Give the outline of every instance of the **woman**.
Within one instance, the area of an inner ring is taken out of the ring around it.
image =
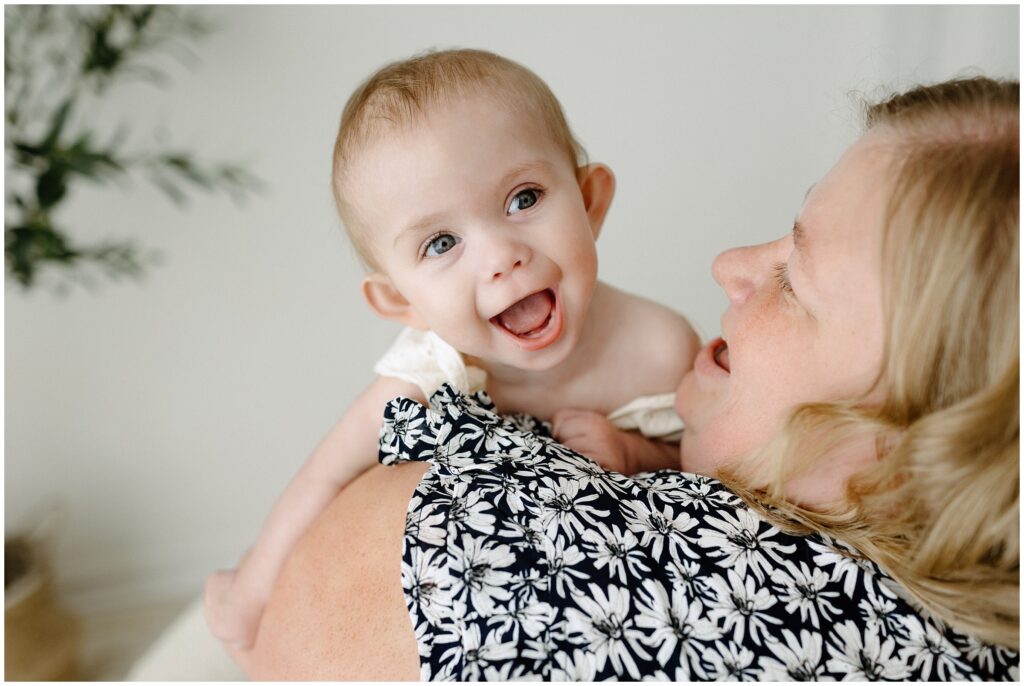
[[[687,426],[682,445],[682,469],[724,482],[666,472],[633,480],[588,473],[585,462],[540,439],[543,459],[531,460],[538,443],[464,398],[437,397],[434,413],[399,401],[389,406],[389,427],[404,419],[424,419],[430,435],[396,457],[434,447],[435,466],[413,463],[368,471],[359,487],[345,490],[300,546],[280,579],[253,652],[235,657],[255,677],[336,679],[493,678],[765,678],[1001,679],[1017,677],[1019,566],[1018,532],[1019,424],[1018,396],[1019,86],[973,79],[912,90],[868,110],[868,130],[810,192],[792,233],[766,245],[730,250],[717,258],[712,272],[731,302],[722,320],[723,336],[703,349],[678,390],[677,409]],[[476,521],[463,527],[453,494],[465,488],[483,497]],[[485,544],[520,552],[472,569],[455,569]],[[595,530],[619,532],[618,557],[587,546]],[[656,502],[668,537],[649,535],[634,513],[653,511]],[[562,513],[543,509],[545,488],[569,480],[575,484],[561,496]],[[492,541],[536,521],[542,532],[535,543]],[[479,455],[469,445],[485,434],[513,446]],[[510,588],[530,578],[545,585],[541,593]],[[455,587],[439,611],[430,594]],[[485,491],[497,473],[512,490]],[[518,592],[532,603],[509,604]]]

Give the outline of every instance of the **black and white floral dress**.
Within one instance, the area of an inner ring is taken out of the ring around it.
[[[822,536],[791,536],[765,522],[714,479],[669,470],[629,477],[609,472],[552,440],[546,426],[528,417],[499,417],[486,394],[462,395],[446,385],[431,398],[431,409],[401,397],[388,404],[381,436],[381,463],[423,460],[431,463],[409,504],[403,551],[402,582],[420,653],[423,680],[1017,680],[1019,657],[1015,651],[982,643],[946,626],[913,603],[882,570]]]

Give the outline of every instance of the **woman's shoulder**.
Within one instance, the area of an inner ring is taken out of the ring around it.
[[[412,464],[397,468],[373,467],[346,486],[298,543],[278,578],[252,650],[235,656],[250,678],[262,680],[414,680],[418,673],[417,648],[400,582],[405,511],[427,465]]]

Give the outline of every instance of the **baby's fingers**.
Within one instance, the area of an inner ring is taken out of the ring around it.
[[[218,570],[207,577],[204,587],[204,604],[209,612],[210,607],[216,606],[225,601],[233,585],[236,573],[236,570]]]
[[[257,621],[255,621],[253,608],[243,598],[239,598],[235,586],[236,570],[220,570],[207,577],[204,589],[204,611],[211,633],[219,640],[238,649],[244,649],[251,646],[256,632]],[[255,615],[258,620],[258,612]]]
[[[593,425],[596,419],[604,419],[601,415],[585,410],[579,410],[571,408],[557,410],[551,420],[553,432],[556,438],[563,441],[586,434]]]

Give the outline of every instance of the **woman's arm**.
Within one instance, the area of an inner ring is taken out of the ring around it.
[[[235,658],[251,678],[261,680],[417,680],[419,673],[418,652],[401,585],[402,540],[408,503],[428,464],[411,463],[393,467],[373,467],[344,488],[297,544],[279,576],[261,623],[254,647],[250,651],[233,653]]]

